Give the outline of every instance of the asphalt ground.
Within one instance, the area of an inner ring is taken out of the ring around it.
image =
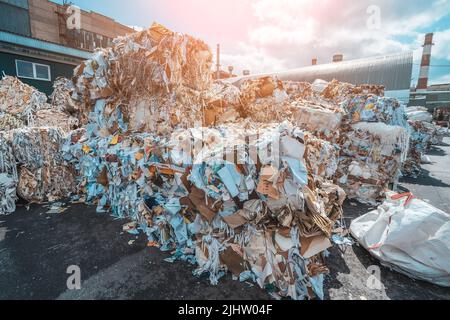
[[[62,213],[47,213],[48,208],[41,205],[26,206],[22,203],[14,214],[0,217],[0,299],[185,299],[263,300],[272,298],[256,285],[232,280],[229,275],[221,279],[217,286],[212,286],[206,276],[198,278],[192,275],[193,266],[184,262],[170,263],[163,260],[170,256],[154,248],[148,248],[145,236],[135,236],[122,231],[122,225],[128,221],[114,219],[107,214],[95,213],[95,207],[68,204],[68,210]],[[331,273],[325,279],[325,298],[335,300],[413,300],[424,299],[431,300],[450,299],[450,290],[421,281],[417,281],[383,267],[361,247],[356,244],[350,247],[333,247],[326,261]],[[422,174],[417,179],[405,178],[401,179],[401,186],[413,191],[417,196],[450,213],[450,138],[446,138],[444,146],[436,147],[430,153],[432,164],[424,166]],[[354,202],[346,201],[343,214],[348,225],[354,219],[373,208]],[[67,290],[68,266],[79,265],[81,273],[81,290]],[[381,271],[381,288],[372,289],[368,286],[370,266],[378,266]]]

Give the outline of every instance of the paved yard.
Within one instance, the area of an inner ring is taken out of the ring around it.
[[[270,299],[259,287],[233,281],[229,275],[215,287],[210,285],[207,277],[197,278],[192,275],[193,266],[181,262],[169,263],[162,260],[169,256],[156,249],[146,247],[146,239],[142,236],[137,237],[121,231],[125,221],[115,220],[108,215],[95,213],[95,208],[82,205],[71,205],[67,211],[61,214],[47,214],[47,208],[33,204],[28,210],[22,204],[12,216],[0,216],[0,299],[239,299]],[[412,279],[381,267],[382,290],[371,290],[365,285],[369,276],[367,267],[379,264],[361,247],[356,245],[343,249],[333,248],[327,261],[331,272],[325,282],[325,294],[327,299],[450,299],[450,290]],[[447,145],[433,149],[430,156],[434,164],[424,166],[424,174],[417,179],[403,179],[401,185],[432,204],[450,213],[450,139],[446,138]],[[66,268],[71,265],[77,265],[81,267],[82,290],[68,292],[66,284],[67,277]],[[347,202],[345,206],[345,215],[347,222],[369,210],[368,206]],[[131,245],[129,240],[136,240]]]

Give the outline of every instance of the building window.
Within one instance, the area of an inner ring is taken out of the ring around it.
[[[47,81],[51,81],[50,66],[48,65],[40,64],[27,61],[20,60],[16,60],[16,73],[18,77],[30,79],[40,80]]]

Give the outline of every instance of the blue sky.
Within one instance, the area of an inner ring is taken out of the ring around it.
[[[312,57],[317,57],[320,63],[330,62],[333,53],[343,53],[346,60],[409,50],[414,50],[415,63],[413,74],[413,83],[417,79],[424,34],[428,32],[435,32],[430,75],[430,82],[435,83],[450,82],[450,0],[274,0],[127,0],[71,0],[75,4],[85,10],[92,10],[110,17],[121,23],[131,26],[148,27],[154,20],[176,31],[190,34],[204,40],[214,49],[217,42],[222,44],[222,67],[233,65],[238,73],[247,68],[253,73],[275,71],[309,65]]]

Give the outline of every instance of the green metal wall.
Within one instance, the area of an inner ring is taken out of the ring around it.
[[[0,30],[12,32],[18,34],[27,36],[31,36],[30,21],[27,1],[0,0]]]
[[[0,74],[4,73],[8,75],[16,76],[16,68],[15,61],[16,59],[49,65],[50,67],[51,78],[51,82],[31,79],[19,78],[22,82],[29,84],[50,96],[53,90],[52,85],[54,80],[58,77],[62,76],[70,79],[73,75],[74,66],[65,64],[59,63],[38,59],[31,58],[14,54],[4,53],[0,52]]]

